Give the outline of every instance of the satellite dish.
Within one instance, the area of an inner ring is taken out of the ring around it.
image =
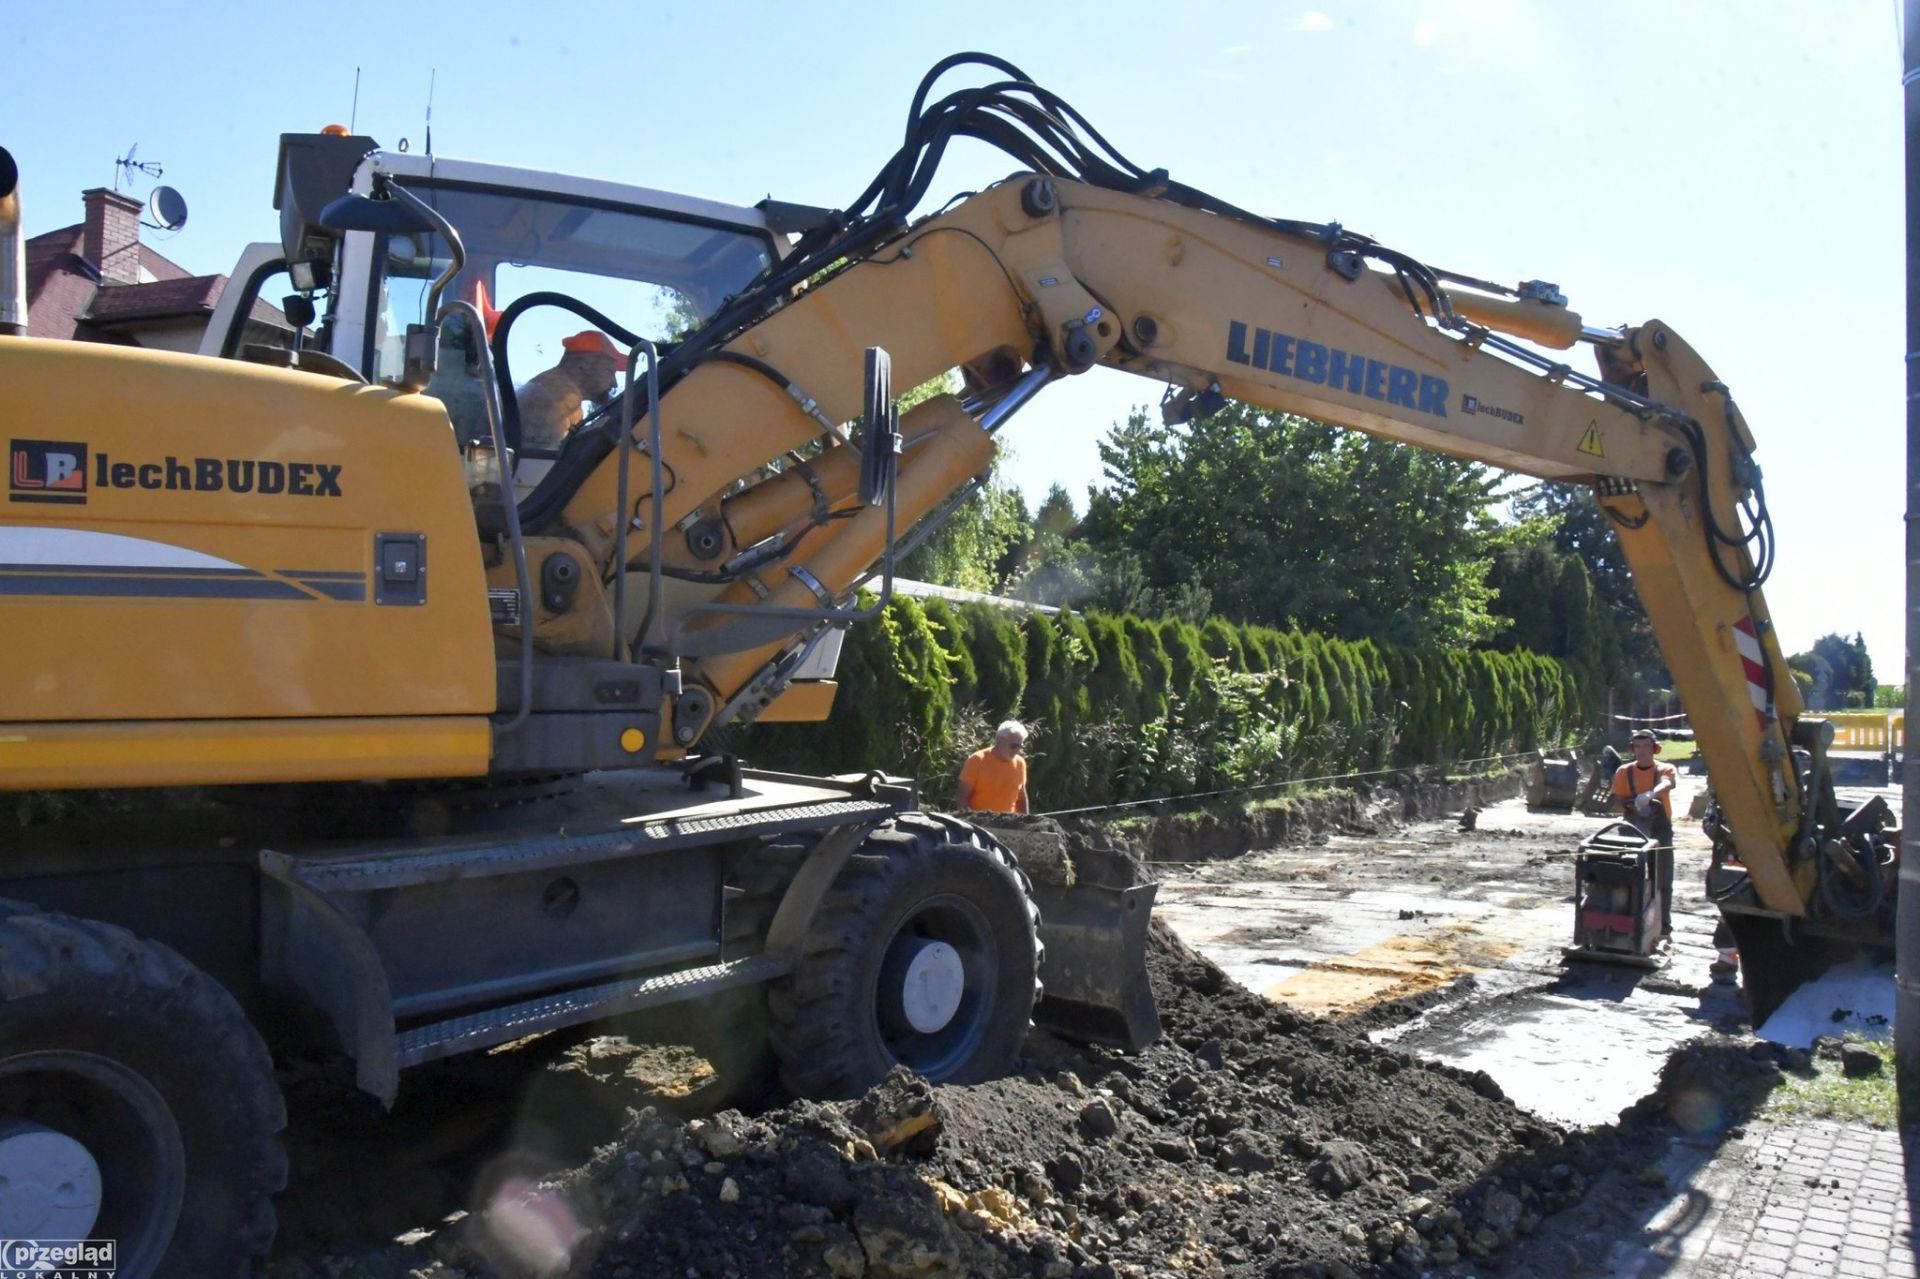
[[[147,203],[146,211],[146,224],[157,230],[178,231],[185,225],[188,215],[188,208],[185,199],[174,187],[160,184],[154,188]]]

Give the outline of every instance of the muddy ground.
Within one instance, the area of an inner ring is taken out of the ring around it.
[[[1368,1038],[1390,1027],[1417,1050],[1486,984],[1514,986],[1499,956],[1458,948],[1454,968],[1417,953],[1408,969],[1445,976],[1408,989],[1390,962],[1346,965],[1287,953],[1283,917],[1260,937],[1272,974],[1225,945],[1228,967],[1256,986],[1333,984],[1332,1020],[1263,998],[1157,924],[1149,965],[1166,1035],[1133,1058],[1031,1036],[1017,1075],[984,1085],[935,1088],[901,1075],[853,1104],[792,1103],[760,1090],[760,1062],[732,1050],[754,1039],[750,1000],[700,1022],[607,1026],[411,1072],[393,1116],[350,1091],[331,1065],[288,1070],[293,1170],[272,1277],[371,1276],[932,1275],[1327,1275],[1574,1271],[1596,1240],[1663,1190],[1640,1177],[1672,1134],[1733,1127],[1773,1067],[1706,1024],[1621,1120],[1588,1128],[1562,1127],[1512,1103],[1491,1076]],[[1460,788],[1387,785],[1267,809],[1251,823],[1213,817],[1110,828],[1093,835],[1166,858],[1171,918],[1202,892],[1285,880],[1305,915],[1328,916],[1341,879],[1386,873],[1358,850],[1393,839],[1449,854],[1417,858],[1423,894],[1470,900],[1479,888],[1512,902],[1515,874],[1550,906],[1569,874],[1538,831],[1459,831],[1459,822],[1402,823],[1497,801],[1511,781]],[[1420,906],[1388,906],[1400,933],[1426,934]],[[1347,884],[1345,901],[1364,900],[1371,888]]]

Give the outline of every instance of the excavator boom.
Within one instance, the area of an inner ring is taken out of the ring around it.
[[[35,1131],[102,1186],[188,1185],[192,1194],[103,1200],[140,1273],[238,1273],[268,1245],[282,1111],[263,1030],[287,1053],[344,1052],[362,1089],[391,1104],[409,1066],[664,1004],[703,1004],[744,1048],[750,1011],[789,1090],[852,1097],[902,1065],[936,1082],[989,1079],[1015,1063],[1033,1024],[1135,1050],[1159,1033],[1144,961],[1154,889],[1124,857],[1007,847],[1057,837],[1038,826],[1006,833],[920,808],[916,782],[872,772],[821,779],[755,771],[702,746],[727,724],[827,718],[838,630],[877,613],[861,593],[984,479],[1001,425],[1051,382],[1103,365],[1161,384],[1168,421],[1192,421],[1235,399],[1529,475],[1588,485],[1617,532],[1712,777],[1710,891],[1733,929],[1756,1020],[1836,946],[1889,943],[1896,846],[1885,801],[1843,807],[1825,765],[1831,726],[1804,713],[1761,592],[1774,551],[1754,441],[1728,387],[1664,321],[1595,328],[1538,279],[1509,287],[1448,271],[1336,225],[1254,214],[1123,157],[1070,106],[1000,58],[957,54],[922,81],[900,150],[845,209],[733,205],[526,170],[388,153],[341,129],[283,136],[276,188],[282,243],[251,248],[199,356],[25,337],[14,166],[0,149],[0,360],[10,463],[0,515],[0,790],[189,787],[184,795],[48,805],[52,818],[6,844],[0,950],[34,977],[3,992],[1,1129]],[[1015,174],[917,220],[948,144],[965,137],[1005,150]],[[629,290],[625,318],[525,280],[583,278]],[[510,340],[566,354],[516,394]],[[961,386],[899,413],[891,392],[959,371]],[[660,304],[692,327],[672,340],[623,327]],[[998,80],[936,98],[944,72],[985,65]],[[257,304],[276,268],[294,290],[283,311]]]
[[[1150,888],[1122,880],[1065,884],[1034,929],[1011,855],[965,822],[917,817],[911,785],[883,779],[751,777],[701,746],[731,723],[820,720],[836,712],[830,653],[871,581],[885,592],[899,549],[950,513],[990,469],[999,427],[1050,383],[1104,365],[1160,384],[1169,421],[1192,420],[1236,399],[1534,477],[1588,485],[1615,528],[1713,779],[1714,895],[1736,932],[1757,1014],[1793,988],[1796,966],[1838,944],[1887,944],[1893,930],[1891,812],[1839,804],[1825,762],[1828,726],[1804,713],[1762,594],[1774,549],[1754,440],[1729,388],[1664,321],[1597,328],[1540,280],[1505,286],[1437,267],[1337,225],[1255,214],[1123,158],[1068,105],[1001,59],[961,54],[934,67],[914,99],[902,148],[844,210],[734,206],[531,173],[519,192],[491,167],[381,154],[368,137],[287,135],[277,185],[289,279],[330,282],[328,317],[287,351],[247,342],[251,297],[236,292],[217,360],[6,337],[0,368],[18,422],[0,531],[0,642],[25,676],[0,683],[0,789],[470,780],[477,793],[621,770],[671,794],[605,832],[444,849],[428,874],[407,841],[260,862],[270,925],[363,977],[309,989],[386,1086],[410,1050],[458,1051],[471,1006],[505,998],[548,1001],[566,980],[639,980],[617,998],[662,998],[803,972],[806,989],[852,990],[807,930],[839,907],[838,882],[877,902],[881,864],[966,874],[1007,925],[931,920],[932,938],[831,961],[964,981],[963,951],[1008,964],[1007,1004],[945,1050],[929,1030],[927,1066],[960,1077],[1003,1059],[1031,1014],[1021,976],[1049,949],[1048,996],[1107,1018],[1110,1038],[1135,1046],[1153,1034],[1140,959]],[[404,935],[378,964],[357,923],[388,916],[325,893],[462,891],[463,875],[507,877],[559,921],[582,888],[551,868],[604,862],[609,882],[589,903],[691,902],[660,951],[601,953],[626,935],[612,926],[536,971],[514,966],[533,914],[490,916],[506,932],[471,965],[425,963]],[[537,267],[673,289],[698,323],[657,345],[575,296],[500,291],[532,253]],[[620,394],[541,373],[549,392],[518,402],[508,356],[583,324],[564,349],[626,356]],[[946,146],[964,136],[1002,148],[1017,172],[918,220]],[[785,1003],[793,1062],[872,1011]],[[961,385],[896,417],[887,384],[915,387],[958,371]],[[935,98],[937,79],[966,62],[991,67],[998,82]],[[763,787],[766,845],[745,846],[734,824]],[[612,987],[603,982],[540,1016],[582,1019]],[[536,402],[581,416],[556,450],[538,446],[569,424],[532,420]],[[117,924],[151,932],[122,895],[96,899]],[[837,1088],[888,1057],[838,1057]],[[382,1003],[386,967],[420,988]],[[805,808],[813,842],[774,839]],[[499,1034],[538,1009],[492,1007]],[[684,992],[655,970],[700,962]],[[724,786],[710,807],[685,796]]]
[[[898,498],[901,529],[937,510],[991,458],[989,406],[1026,396],[1036,383],[1104,364],[1167,385],[1169,414],[1190,417],[1233,398],[1544,479],[1588,484],[1615,527],[1714,782],[1717,859],[1742,870],[1721,905],[1771,930],[1881,943],[1892,915],[1878,886],[1889,873],[1879,820],[1844,820],[1825,769],[1823,723],[1804,716],[1761,590],[1773,549],[1754,441],[1729,389],[1671,327],[1658,319],[1614,330],[1590,327],[1551,286],[1533,280],[1510,290],[1442,271],[1343,231],[1254,216],[1218,205],[1154,173],[1120,182],[1029,171],[903,229],[846,229],[814,251],[826,275],[718,319],[669,358],[661,448],[677,480],[671,492],[637,498],[634,526],[729,528],[733,511],[761,510],[722,549],[736,555],[764,535],[780,538],[780,558],[710,597],[729,608],[828,606],[868,577],[886,549],[880,511],[854,504],[843,448],[820,425],[856,416],[862,349],[884,345],[903,385],[962,369],[968,398],[938,397],[908,415]],[[688,678],[708,688],[721,723],[775,704],[805,631],[773,643],[736,613],[703,615],[696,600],[681,621],[637,638],[686,659]],[[609,560],[616,467],[610,456],[549,505],[554,526]],[[827,445],[802,482],[792,472],[728,498],[742,472],[819,440]],[[1822,909],[1836,866],[1851,876],[1850,909]],[[1588,345],[1599,367],[1588,375],[1550,352]]]

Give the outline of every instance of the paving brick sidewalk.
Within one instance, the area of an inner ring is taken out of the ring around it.
[[[1801,1123],[1752,1125],[1746,1140],[1723,1149],[1715,1161],[1728,1197],[1686,1234],[1679,1273],[1730,1279],[1918,1279],[1908,1185],[1920,1186],[1920,1159],[1904,1150],[1900,1133],[1826,1121]]]

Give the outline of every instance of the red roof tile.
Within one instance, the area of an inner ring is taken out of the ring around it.
[[[99,287],[97,270],[79,256],[84,225],[76,224],[29,238],[25,245],[29,335],[46,339],[119,340],[85,331],[90,320],[108,323],[210,312],[224,283],[224,276],[195,277],[145,244],[141,246],[141,265],[156,280],[148,284]],[[103,313],[96,293],[132,293],[165,285],[177,287],[182,281],[195,281],[205,301],[187,301],[195,291],[190,288],[108,300]]]
[[[179,278],[132,285],[102,286],[96,290],[84,319],[88,323],[98,326],[192,315],[210,316],[224,285],[226,277],[216,275]]]
[[[193,278],[190,272],[161,255],[152,246],[142,243],[140,251],[140,263],[143,270],[154,277],[156,281],[164,281]]]

